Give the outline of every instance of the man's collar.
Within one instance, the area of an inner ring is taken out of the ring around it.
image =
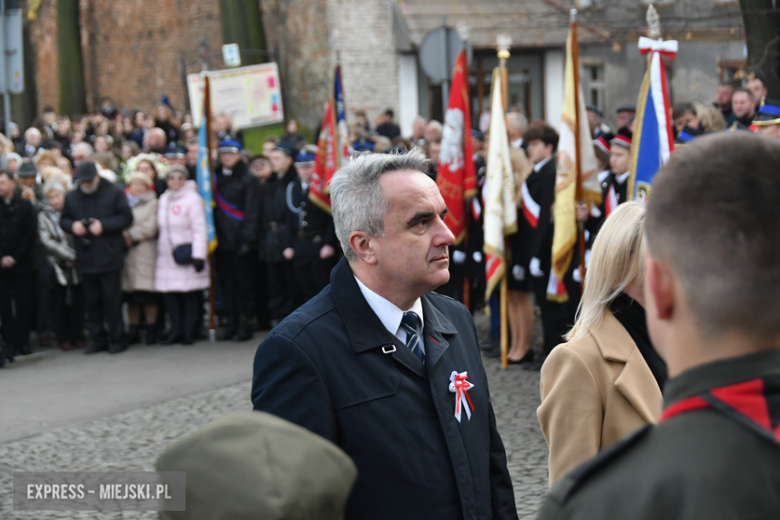
[[[369,306],[374,312],[385,327],[391,334],[395,335],[399,328],[404,314],[406,312],[382,296],[370,289],[353,274],[361,292]],[[423,323],[423,310],[421,300],[419,297],[409,310],[415,312]]]
[[[523,142],[523,138],[522,137],[516,140],[511,143],[511,146],[515,148],[519,148],[522,147]]]
[[[535,172],[539,172],[553,157],[553,155],[551,155],[534,166],[534,170]]]
[[[606,180],[610,173],[610,170],[608,169],[599,173],[598,176],[599,182],[603,182]]]
[[[630,174],[630,170],[623,174],[615,176],[616,180],[619,185],[623,185],[626,181]]]
[[[394,334],[389,332],[385,326],[367,303],[352,272],[350,265],[346,258],[342,258],[331,272],[331,289],[338,312],[343,322],[353,348],[358,353],[374,348],[393,344],[397,339]],[[448,318],[432,304],[433,298],[426,295],[421,298],[425,316],[425,328],[443,334],[456,334],[457,330]]]
[[[697,395],[712,389],[770,375],[780,375],[780,348],[772,350],[719,360],[693,367],[668,380],[664,388],[664,408],[683,399]]]

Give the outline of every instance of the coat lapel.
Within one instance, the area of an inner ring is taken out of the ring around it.
[[[363,296],[346,259],[342,258],[331,273],[331,288],[336,305],[345,327],[354,351],[359,354],[369,350],[381,348],[383,353],[392,357],[394,361],[404,366],[422,378],[428,379],[428,372],[422,362],[394,335],[387,330],[368,304]],[[432,305],[427,305],[423,297],[423,310],[425,322],[424,331],[429,319],[429,308],[435,310]],[[428,340],[425,345],[428,354]]]
[[[660,403],[662,399],[661,391],[644,358],[629,334],[611,312],[606,312],[601,326],[593,334],[604,358],[609,361],[624,363],[624,367],[614,383],[615,388],[621,393],[634,408],[641,417],[649,423],[657,423],[661,410],[656,410],[652,403]]]
[[[449,319],[440,311],[435,307],[428,296],[423,296],[421,300],[423,308],[424,320],[423,334],[426,356],[426,365],[430,374],[449,347],[449,342],[444,336],[456,335],[457,331]]]

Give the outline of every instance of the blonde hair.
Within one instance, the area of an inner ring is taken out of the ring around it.
[[[646,256],[646,248],[644,238],[645,207],[643,202],[633,201],[622,204],[607,218],[594,242],[586,275],[583,294],[578,308],[576,322],[565,338],[569,341],[582,338],[600,326],[603,317],[610,304],[631,285],[642,287],[644,280],[644,267]]]
[[[65,188],[70,188],[71,184],[72,178],[59,168],[57,167],[44,167],[41,171],[42,176],[44,180],[44,183],[48,183],[53,182],[62,184]]]
[[[44,160],[49,160],[56,165],[57,159],[52,151],[46,150],[42,150],[33,158],[33,162],[37,165],[36,166],[40,167],[40,163]]]
[[[706,132],[716,132],[726,129],[726,122],[720,110],[716,107],[698,102],[693,103],[695,109],[696,115]]]

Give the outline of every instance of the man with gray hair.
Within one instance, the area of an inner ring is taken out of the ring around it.
[[[72,148],[74,166],[77,167],[85,161],[94,161],[94,149],[90,144],[85,142],[74,144]]]
[[[354,160],[334,174],[330,191],[335,230],[346,257],[332,271],[330,285],[276,327],[259,347],[255,358],[252,400],[256,410],[272,413],[306,428],[339,445],[354,461],[360,474],[347,507],[346,519],[428,520],[463,519],[517,519],[504,446],[498,433],[471,314],[462,304],[431,291],[448,281],[448,247],[455,239],[443,221],[447,208],[437,186],[425,173],[429,164],[419,151],[403,155],[365,155]]]
[[[505,121],[510,144],[513,148],[522,148],[524,144],[523,137],[528,125],[528,120],[526,116],[518,112],[509,112],[506,116]]]
[[[25,131],[24,138],[24,143],[20,143],[17,147],[16,152],[23,157],[32,157],[36,154],[41,143],[42,137],[40,130],[34,127],[31,127]]]

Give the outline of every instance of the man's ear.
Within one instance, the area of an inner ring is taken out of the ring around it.
[[[661,261],[651,258],[646,259],[645,280],[645,298],[648,304],[647,312],[653,312],[655,319],[665,321],[670,319],[673,315],[675,303],[674,298],[674,284],[675,276],[669,265]]]
[[[373,249],[373,245],[371,239],[372,237],[367,233],[363,231],[353,231],[350,235],[349,240],[349,244],[354,253],[363,261],[369,264],[376,264],[377,260]]]

